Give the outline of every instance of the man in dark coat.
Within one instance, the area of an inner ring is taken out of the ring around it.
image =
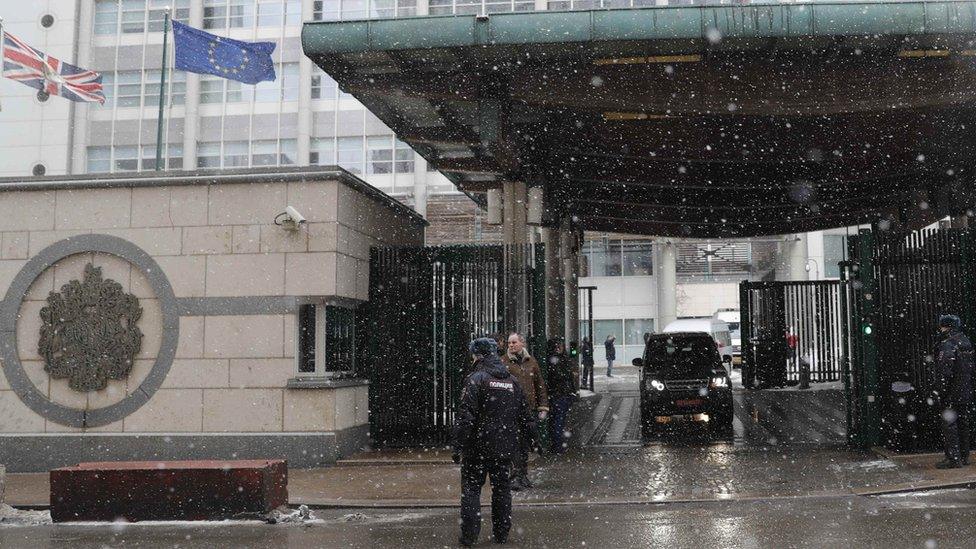
[[[607,362],[607,377],[612,377],[612,373],[613,363],[616,359],[615,350],[615,335],[608,335],[605,341],[605,355]]]
[[[592,389],[589,383],[594,367],[594,351],[593,346],[588,337],[584,337],[582,341],[581,350],[582,380],[582,386]]]
[[[534,425],[524,394],[518,383],[498,357],[496,342],[489,338],[479,338],[470,343],[469,350],[474,359],[475,370],[465,381],[454,428],[454,461],[461,464],[462,485],[460,545],[470,546],[477,542],[481,525],[481,491],[487,475],[491,481],[493,538],[496,543],[505,543],[511,526],[511,465],[518,454],[520,437],[528,436]]]
[[[547,344],[547,389],[550,405],[551,415],[549,423],[549,436],[551,452],[558,454],[566,451],[568,439],[565,429],[566,419],[574,400],[578,397],[579,387],[579,372],[574,363],[567,355],[561,338],[551,338]]]
[[[938,389],[942,412],[946,459],[936,466],[941,469],[956,468],[968,465],[970,448],[968,414],[972,399],[973,347],[971,341],[961,330],[961,321],[957,315],[942,315],[938,321],[942,338],[937,347],[936,354]]]

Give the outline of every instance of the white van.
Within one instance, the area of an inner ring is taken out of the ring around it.
[[[724,308],[717,310],[713,317],[728,324],[731,338],[732,352],[732,361],[734,366],[741,365],[741,318],[739,310],[730,308]]]
[[[715,340],[719,350],[719,353],[724,363],[731,363],[733,359],[733,350],[729,326],[726,322],[715,318],[700,318],[696,319],[681,319],[670,323],[664,328],[663,333],[694,332],[703,332],[708,334]]]

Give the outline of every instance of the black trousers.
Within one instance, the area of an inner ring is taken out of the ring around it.
[[[969,407],[969,403],[955,403],[943,411],[943,433],[945,445],[945,454],[947,459],[953,461],[959,461],[963,459],[968,459],[970,448]]]
[[[461,535],[468,540],[477,540],[481,526],[481,492],[487,476],[490,480],[492,491],[492,515],[493,534],[495,540],[506,540],[511,526],[511,491],[510,487],[511,459],[505,459],[465,454],[462,458],[461,468],[462,484],[461,509]]]

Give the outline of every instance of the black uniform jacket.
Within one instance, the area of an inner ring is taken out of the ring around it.
[[[528,437],[533,427],[533,418],[528,408],[524,394],[516,380],[496,356],[480,358],[475,365],[475,371],[466,379],[456,417],[454,429],[454,451],[463,455],[479,455],[486,458],[511,459],[518,453],[520,435]]]

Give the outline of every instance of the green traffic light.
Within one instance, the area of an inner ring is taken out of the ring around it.
[[[869,335],[872,334],[873,329],[872,328],[870,325],[865,325],[863,329],[865,335]]]

